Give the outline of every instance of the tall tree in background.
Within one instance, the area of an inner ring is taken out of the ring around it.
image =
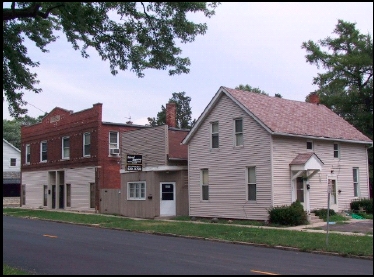
[[[356,28],[356,24],[339,20],[333,32],[337,37],[334,38],[328,37],[317,42],[310,41],[302,43],[302,48],[307,51],[306,60],[309,64],[314,64],[319,68],[321,67],[326,70],[313,79],[313,84],[319,85],[316,92],[319,96],[320,102],[328,107],[349,122],[368,137],[373,139],[373,42],[370,34],[365,35],[360,33]],[[373,148],[369,148],[370,183],[372,187],[373,181]],[[309,94],[306,99],[308,102]]]
[[[191,113],[192,115],[190,104],[191,98],[185,95],[185,92],[180,92],[178,93],[174,92],[168,102],[169,103],[176,103],[176,108],[177,112],[176,119],[176,124],[177,128],[184,129],[191,129],[193,126],[196,120],[192,120]],[[166,109],[164,105],[161,106],[161,111],[157,113],[157,118],[148,117],[148,121],[151,126],[158,126],[166,124]]]
[[[269,94],[264,91],[260,90],[262,89],[256,88],[255,88],[247,84],[245,85],[240,84],[239,86],[235,87],[235,89],[240,90],[252,92],[261,94],[269,96]],[[278,93],[277,94],[276,92],[275,97],[280,98],[282,98],[282,95]]]
[[[21,126],[24,125],[29,125],[37,123],[41,121],[42,119],[47,113],[45,113],[45,114],[38,117],[39,118],[34,118],[27,115],[21,118],[10,120],[3,119],[3,138],[19,149],[20,149],[21,145]]]
[[[121,70],[131,70],[139,77],[143,77],[145,69],[169,70],[169,75],[189,73],[190,61],[188,57],[181,57],[181,50],[176,44],[193,42],[197,35],[205,35],[207,28],[206,23],[195,23],[187,19],[189,13],[203,13],[205,17],[210,18],[219,2],[9,2],[3,5],[3,100],[8,100],[10,116],[16,117],[26,114],[28,110],[23,106],[27,103],[22,99],[26,90],[36,93],[41,92],[41,88],[35,87],[39,82],[36,74],[30,70],[34,67],[38,67],[39,63],[32,60],[28,55],[28,50],[25,44],[25,37],[43,52],[48,52],[46,45],[57,40],[57,31],[62,31],[75,50],[80,50],[82,57],[89,58],[87,50],[91,47],[96,50],[103,60],[109,60],[111,74],[116,75]]]

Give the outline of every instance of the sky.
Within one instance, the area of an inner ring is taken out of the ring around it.
[[[180,75],[168,76],[168,70],[158,70],[150,69],[145,71],[145,77],[139,79],[132,71],[123,71],[114,76],[110,72],[109,63],[103,60],[92,50],[88,59],[82,58],[79,51],[75,51],[63,35],[56,41],[46,46],[50,53],[43,53],[31,44],[27,44],[29,55],[33,61],[40,61],[40,66],[35,69],[40,81],[38,85],[43,91],[38,94],[26,92],[23,99],[27,102],[28,116],[37,117],[58,107],[76,112],[90,108],[97,103],[103,103],[103,121],[122,123],[131,121],[135,124],[144,125],[148,123],[147,117],[156,117],[162,106],[166,104],[174,92],[183,92],[191,98],[192,119],[197,119],[222,85],[233,89],[241,84],[257,88],[273,96],[277,93],[286,99],[305,102],[305,96],[318,88],[313,84],[313,78],[323,71],[305,61],[306,50],[301,48],[302,43],[310,40],[317,42],[330,36],[334,38],[333,32],[339,19],[356,24],[356,28],[363,34],[373,34],[373,2],[276,2],[272,3],[266,2],[225,2],[217,7],[214,17],[209,18],[193,14],[193,22],[205,22],[209,26],[206,34],[197,36],[193,43],[181,44],[182,57],[189,57],[191,61],[190,73]],[[3,118],[10,120],[7,101],[3,101]]]

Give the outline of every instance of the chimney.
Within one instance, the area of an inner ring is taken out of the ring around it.
[[[311,94],[310,92],[309,99],[309,103],[313,103],[319,105],[320,103],[318,94],[316,92],[312,92]]]
[[[166,106],[166,124],[170,127],[176,127],[176,103],[167,103]]]

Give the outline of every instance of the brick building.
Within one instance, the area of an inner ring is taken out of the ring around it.
[[[106,122],[102,122],[102,103],[97,103],[91,108],[75,112],[56,107],[39,123],[33,125],[21,127],[21,206],[36,208],[89,210],[100,212],[101,207],[100,189],[113,189],[121,187],[120,166],[121,133],[138,129],[147,128],[147,126]]]

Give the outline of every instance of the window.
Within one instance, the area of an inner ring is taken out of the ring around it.
[[[254,167],[248,167],[247,170],[247,177],[248,195],[248,200],[251,201],[255,201],[256,199],[256,168]]]
[[[10,158],[10,165],[11,167],[15,167],[16,165],[16,158]]]
[[[48,187],[47,185],[43,185],[43,206],[47,206],[48,192]]]
[[[47,141],[42,141],[40,144],[40,161],[42,162],[46,162],[47,160]]]
[[[109,149],[118,149],[119,147],[119,133],[117,132],[109,132]]]
[[[146,183],[144,182],[129,182],[128,185],[128,199],[131,200],[145,200],[146,187]]]
[[[359,183],[359,168],[353,168],[353,185],[354,193],[354,197],[358,197],[360,196]]]
[[[339,150],[339,144],[335,143],[334,144],[334,158],[339,158],[340,156],[340,152],[339,154],[340,150],[339,152],[340,148]]]
[[[208,169],[202,169],[201,172],[201,178],[200,183],[201,181],[202,196],[202,200],[209,200],[209,173]]]
[[[95,195],[96,197],[95,190],[95,183],[90,183],[90,208],[95,208],[95,197],[96,199]]]
[[[83,136],[83,156],[89,156],[91,155],[90,150],[91,142],[89,141],[91,141],[90,137],[90,133],[84,133]]]
[[[243,144],[243,120],[241,119],[235,119],[235,146],[242,146]]]
[[[26,164],[30,164],[30,157],[31,159],[30,152],[30,144],[26,144],[25,149],[25,158]]]
[[[211,124],[211,137],[212,135],[211,144],[212,142],[211,147],[214,148],[218,148],[219,146],[219,135],[218,130],[219,132],[218,126],[218,122],[214,122],[212,123]]]
[[[67,207],[71,207],[71,184],[66,184],[66,205]]]
[[[307,141],[307,145],[306,146],[308,147],[305,147],[309,150],[313,150],[313,142],[311,141]]]
[[[65,159],[69,159],[70,157],[70,138],[68,137],[63,137],[62,140],[62,158]]]

